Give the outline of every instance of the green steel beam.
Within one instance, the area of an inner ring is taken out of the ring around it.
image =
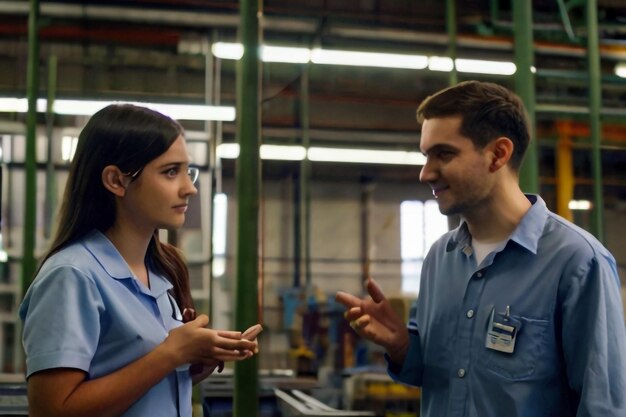
[[[568,38],[572,41],[577,41],[576,35],[574,33],[569,16],[567,7],[564,0],[557,0],[558,5],[561,16],[563,23],[564,29],[567,34]]]
[[[45,182],[46,198],[44,204],[44,236],[50,239],[52,232],[52,226],[57,202],[56,175],[54,167],[53,152],[54,102],[56,94],[57,72],[57,57],[53,55],[48,58],[47,106],[46,113],[47,156],[46,167],[46,177]]]
[[[596,0],[587,0],[586,10],[588,51],[587,50],[589,77],[589,118],[592,149],[592,174],[594,186],[594,205],[592,213],[591,229],[596,238],[602,242],[604,241],[603,220],[603,213],[604,205],[603,201],[601,155],[600,145],[601,137],[601,123],[600,119],[601,97],[601,89],[600,62],[597,13],[597,4]]]
[[[30,0],[30,10],[28,22],[28,40],[29,48],[27,68],[27,91],[28,109],[26,121],[25,193],[25,207],[22,254],[22,290],[24,295],[32,281],[36,266],[36,261],[34,253],[35,245],[36,205],[36,148],[37,104],[39,77],[39,40],[38,36],[39,30],[39,0]]]
[[[537,142],[535,136],[535,89],[534,78],[531,68],[534,63],[532,5],[532,0],[512,0],[514,25],[515,51],[515,61],[517,69],[515,76],[515,91],[521,98],[526,108],[529,117],[531,138],[527,152],[520,171],[520,185],[523,191],[533,193],[539,193],[539,175],[537,149]]]
[[[259,133],[260,118],[259,113],[259,43],[258,0],[240,0],[240,13],[239,38],[244,47],[244,53],[242,59],[238,61],[236,74],[237,96],[237,135],[240,146],[240,153],[236,167],[237,195],[238,200],[237,257],[237,272],[235,314],[235,328],[242,331],[258,322],[259,230],[259,209],[260,181],[261,175],[259,157],[260,142]],[[256,355],[249,359],[235,363],[233,413],[234,417],[256,417],[258,412],[258,363]]]
[[[453,68],[449,75],[449,85],[452,86],[457,84],[458,80],[458,75],[455,61],[457,57],[457,34],[456,11],[456,0],[446,0],[446,28],[448,36],[448,55],[453,63]]]
[[[300,187],[302,223],[302,229],[303,233],[301,233],[303,254],[305,285],[307,289],[311,289],[312,285],[311,278],[311,219],[310,176],[310,163],[307,157],[301,161],[300,170]],[[302,145],[305,149],[309,148],[310,141],[309,128],[309,80],[310,64],[304,64],[302,72],[300,90],[300,117],[302,137]]]

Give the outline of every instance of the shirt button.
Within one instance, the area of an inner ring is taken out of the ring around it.
[[[457,374],[459,378],[463,378],[464,377],[466,373],[465,369],[461,368],[460,368],[457,373]]]
[[[478,278],[482,278],[483,274],[480,270],[479,273],[478,271],[476,275]]]
[[[467,311],[466,316],[468,318],[472,318],[474,315],[474,310],[471,309]]]

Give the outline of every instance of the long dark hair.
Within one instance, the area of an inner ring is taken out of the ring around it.
[[[101,173],[106,166],[115,165],[123,172],[134,173],[168,150],[175,140],[184,133],[182,126],[173,119],[150,109],[128,104],[114,104],[106,107],[94,114],[80,133],[76,151],[72,161],[58,220],[58,227],[50,248],[42,262],[69,244],[84,236],[93,229],[97,229],[104,233],[114,224],[116,212],[114,196],[102,184]],[[146,261],[173,283],[172,294],[181,308],[193,307],[189,283],[188,269],[179,250],[175,247],[159,240],[158,230],[155,230],[146,255]]]

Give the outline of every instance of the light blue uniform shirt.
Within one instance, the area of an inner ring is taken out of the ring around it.
[[[80,369],[86,372],[88,380],[101,377],[120,369],[150,352],[166,338],[169,330],[181,325],[178,307],[167,291],[173,286],[167,279],[153,271],[149,271],[150,289],[139,283],[134,277],[126,263],[114,246],[102,233],[95,231],[55,254],[45,262],[23,300],[19,313],[24,323],[23,342],[26,354],[27,377],[38,371],[60,367]],[[124,417],[191,417],[191,380],[187,365],[173,372],[154,386],[124,413]]]
[[[472,253],[471,240],[466,223],[446,234],[433,245],[423,265],[420,293],[409,320],[410,346],[408,355],[401,367],[389,366],[389,373],[395,380],[422,387],[422,416],[427,417],[570,417],[574,416],[626,417],[626,338],[619,279],[614,258],[593,236],[549,211],[539,196],[527,195],[533,204],[509,239],[503,250],[489,254],[478,267]],[[486,334],[492,310],[504,313],[508,305],[512,321],[519,324],[513,354],[486,348]]]

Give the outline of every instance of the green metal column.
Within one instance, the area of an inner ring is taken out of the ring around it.
[[[311,212],[310,208],[311,204],[310,191],[310,161],[306,158],[301,161],[300,168],[300,192],[301,202],[300,207],[303,224],[303,234],[301,232],[304,266],[305,287],[308,291],[312,288],[311,275]],[[300,90],[300,123],[302,139],[302,146],[308,150],[310,144],[309,125],[309,82],[310,64],[304,64],[301,79]]]
[[[236,168],[238,208],[237,253],[237,267],[235,328],[242,331],[258,321],[258,263],[259,237],[258,233],[260,175],[259,150],[260,146],[259,133],[259,35],[258,12],[259,0],[240,0],[240,15],[239,38],[244,47],[244,54],[237,64],[237,135],[240,147],[240,153]],[[258,412],[258,399],[257,356],[247,360],[235,363],[233,412],[235,417],[256,417]]]
[[[457,42],[457,34],[456,11],[456,0],[446,0],[446,28],[448,36],[448,56],[452,61],[453,67],[449,74],[449,85],[452,86],[457,84],[458,80],[458,75],[456,66],[457,50],[456,46]]]
[[[27,69],[27,90],[28,108],[26,124],[25,189],[25,207],[22,258],[22,289],[24,294],[32,281],[36,266],[36,260],[34,255],[35,243],[36,208],[36,146],[37,104],[39,77],[39,40],[38,36],[39,14],[39,0],[30,0],[30,10],[28,24],[28,35],[29,51]]]
[[[592,147],[592,164],[594,201],[591,225],[592,232],[600,242],[604,242],[603,217],[603,213],[604,205],[603,200],[601,154],[600,144],[601,140],[601,123],[600,118],[601,96],[601,80],[597,12],[597,4],[596,0],[587,0],[586,5],[587,33],[588,39],[588,49],[587,53],[588,59],[589,83],[589,118]]]
[[[533,37],[532,0],[512,0],[514,23],[515,53],[516,72],[515,79],[515,91],[521,98],[526,108],[529,119],[531,140],[520,171],[520,186],[524,192],[535,193],[539,192],[538,148],[535,132],[535,91],[534,76],[531,70],[534,60]]]
[[[44,235],[47,239],[51,237],[57,200],[56,175],[54,167],[53,152],[54,103],[56,92],[57,70],[57,57],[53,55],[48,58],[47,106],[46,113],[47,158],[46,165],[46,198],[44,204]]]

